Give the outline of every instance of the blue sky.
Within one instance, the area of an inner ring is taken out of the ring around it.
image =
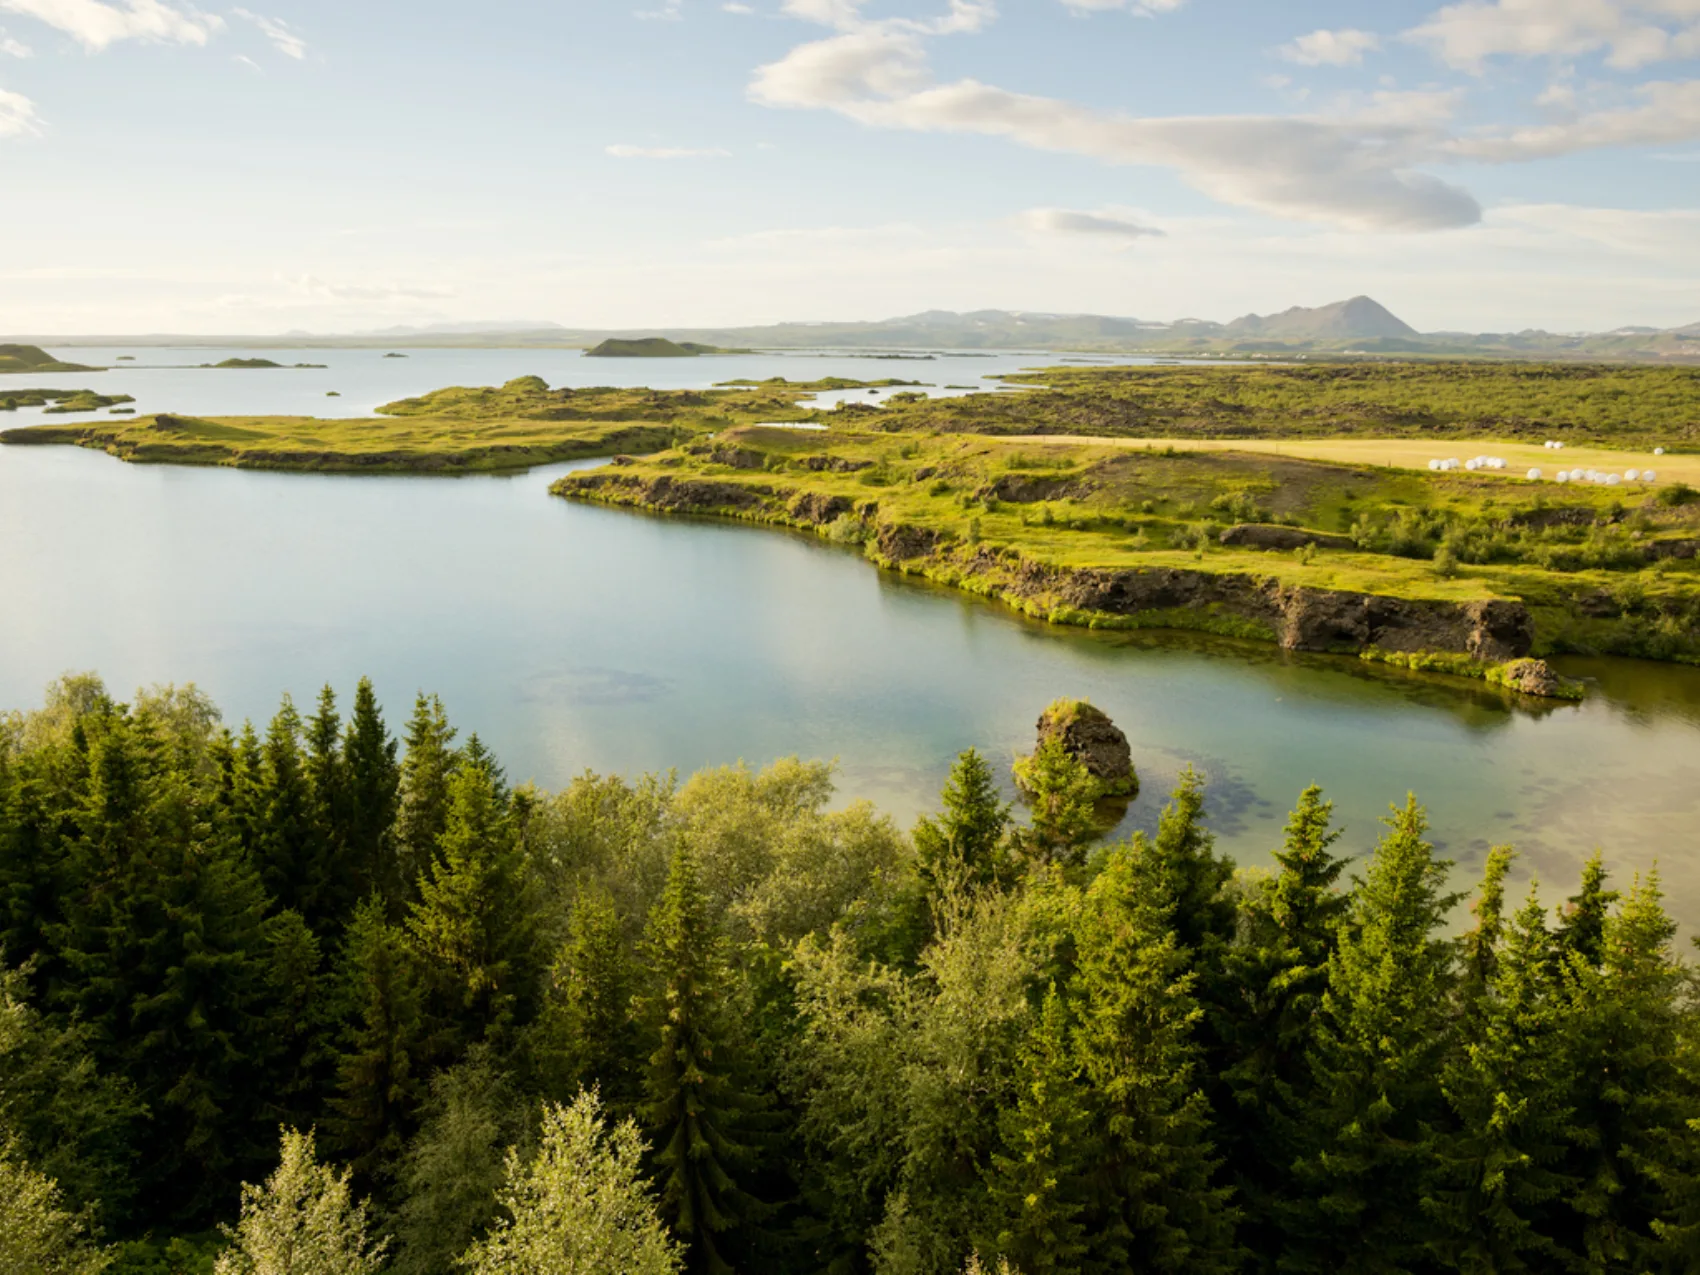
[[[340,331],[448,319],[543,319],[583,326],[707,324],[882,317],[929,308],[1003,308],[1222,319],[1368,292],[1425,330],[1597,329],[1700,321],[1700,0],[1313,0],[582,0],[448,4],[435,0],[251,0],[256,8],[195,7],[177,0],[0,0],[0,330],[15,333]]]

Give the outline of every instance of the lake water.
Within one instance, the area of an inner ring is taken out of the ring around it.
[[[975,600],[877,572],[851,553],[799,535],[569,504],[545,493],[561,466],[513,477],[438,478],[317,476],[133,465],[77,448],[0,448],[0,707],[36,705],[47,681],[67,670],[98,670],[119,693],[150,683],[198,681],[234,720],[269,717],[284,690],[306,705],[325,681],[347,697],[361,674],[373,676],[393,727],[403,724],[416,689],[440,692],[461,730],[477,730],[519,778],[557,787],[585,768],[629,773],[798,755],[840,759],[845,794],[869,797],[906,820],[930,805],[955,753],[976,745],[1002,765],[1031,745],[1034,718],[1057,695],[1088,696],[1127,730],[1145,788],[1126,825],[1150,827],[1176,772],[1193,763],[1210,777],[1210,810],[1222,843],[1244,862],[1264,861],[1300,788],[1319,781],[1338,802],[1350,849],[1368,850],[1387,806],[1413,789],[1430,808],[1436,840],[1472,874],[1492,843],[1514,842],[1554,898],[1573,887],[1581,859],[1600,845],[1622,874],[1660,862],[1674,913],[1700,923],[1700,859],[1694,852],[1700,734],[1700,670],[1618,661],[1573,661],[1596,691],[1583,706],[1517,703],[1474,685],[1208,639],[1054,631]],[[533,371],[561,384],[572,353],[450,350],[372,364],[381,352],[305,351],[300,358],[332,362],[368,405],[450,383],[490,383]],[[196,412],[283,412],[294,373],[219,373],[182,371],[151,407]],[[630,383],[670,384],[668,376],[820,375],[806,359],[783,358],[738,373],[646,363]],[[135,393],[147,380],[140,369],[99,378]]]
[[[65,362],[109,368],[98,373],[43,373],[0,377],[0,386],[78,389],[134,395],[137,415],[166,411],[197,415],[275,414],[332,417],[366,416],[385,403],[452,385],[498,385],[520,376],[539,375],[555,387],[640,386],[663,389],[705,389],[718,382],[781,376],[796,382],[837,377],[863,381],[900,380],[926,383],[928,393],[947,396],[998,386],[986,378],[1031,367],[1059,365],[1067,355],[1006,352],[888,358],[862,353],[796,352],[672,359],[587,358],[578,350],[408,350],[405,358],[387,358],[387,351],[359,349],[300,349],[101,347],[51,350]],[[280,364],[325,364],[324,368],[224,369],[209,366],[231,358],[264,358]],[[35,408],[0,414],[0,428],[67,419]],[[864,391],[823,393],[817,401],[829,406],[847,397],[876,402],[890,391]],[[128,353],[135,362],[119,362]]]

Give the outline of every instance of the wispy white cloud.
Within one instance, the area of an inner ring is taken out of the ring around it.
[[[1377,51],[1381,46],[1380,38],[1373,33],[1356,29],[1327,30],[1322,29],[1300,37],[1276,50],[1279,57],[1296,64],[1310,66],[1355,66],[1361,64],[1366,53]]]
[[[1601,148],[1678,143],[1700,138],[1700,81],[1650,82],[1634,89],[1641,105],[1590,112],[1558,123],[1481,131],[1450,141],[1445,148],[1459,157],[1500,163],[1549,158]]]
[[[29,98],[17,93],[0,89],[0,138],[38,133],[39,129],[34,104]]]
[[[1406,32],[1405,39],[1429,46],[1448,66],[1479,73],[1492,58],[1572,58],[1603,51],[1610,66],[1629,70],[1657,62],[1700,55],[1700,3],[1695,0],[1468,0],[1440,9],[1424,23]]]
[[[683,18],[682,0],[664,0],[659,8],[648,10],[634,10],[634,16],[641,20],[668,21],[677,21]]]
[[[1173,167],[1197,188],[1222,201],[1287,217],[1324,221],[1360,229],[1427,230],[1473,224],[1481,210],[1471,195],[1414,167],[1433,157],[1445,134],[1438,127],[1436,95],[1386,95],[1369,115],[1350,118],[1245,116],[1152,118],[1116,114],[1053,98],[1021,94],[969,79],[937,84],[928,66],[926,37],[980,28],[994,16],[989,5],[956,0],[948,16],[929,23],[912,20],[864,20],[856,0],[787,0],[787,11],[835,28],[838,34],[797,46],[778,61],[757,69],[749,89],[753,101],[775,107],[831,110],[872,127],[999,136],[1037,149],[1075,153],[1112,163]]]
[[[185,6],[172,7],[159,0],[126,0],[122,5],[106,3],[101,0],[0,0],[0,10],[40,20],[72,37],[92,51],[101,50],[114,43],[129,39],[197,45],[205,45],[214,33],[224,28],[223,18]]]
[[[1093,236],[1103,238],[1130,240],[1163,236],[1165,231],[1141,224],[1123,216],[1075,211],[1057,208],[1039,208],[1026,211],[1017,218],[1018,224],[1029,230],[1044,234]]]
[[[233,12],[251,23],[259,29],[279,52],[298,61],[304,59],[307,51],[307,45],[304,39],[281,20],[272,18],[238,7]]]
[[[296,296],[321,301],[346,302],[361,302],[408,300],[436,300],[455,296],[455,289],[442,285],[421,285],[387,282],[365,283],[344,283],[326,280],[312,274],[290,275],[278,274],[275,279],[287,292]]]
[[[606,146],[605,152],[612,157],[663,160],[729,158],[732,152],[718,148],[691,148],[645,147],[622,144]]]
[[[32,57],[33,53],[31,48],[7,34],[4,30],[0,28],[0,54],[21,59]]]
[[[756,12],[752,6],[733,0],[722,5],[722,11],[732,14],[746,16],[752,15]]]
[[[1153,16],[1178,10],[1186,4],[1188,0],[1061,0],[1064,5],[1075,12],[1126,11],[1138,16]]]

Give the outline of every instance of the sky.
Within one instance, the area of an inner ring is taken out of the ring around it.
[[[1700,322],[1700,0],[537,0],[250,0],[253,9],[149,0],[0,0],[0,333],[23,334],[341,332],[448,321],[551,321],[577,327],[673,327],[886,318],[928,309],[1000,309],[1220,320],[1369,294],[1424,331],[1591,331]]]

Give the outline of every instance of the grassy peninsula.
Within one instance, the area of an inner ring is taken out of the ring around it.
[[[105,369],[73,363],[63,362],[36,346],[19,344],[0,344],[0,374],[29,373],[67,373],[100,371]]]
[[[1005,438],[957,433],[896,435],[839,427],[821,434],[745,426],[655,456],[561,479],[555,494],[669,512],[707,513],[795,527],[862,549],[873,562],[1001,600],[1051,622],[1111,628],[1164,627],[1194,629],[1410,663],[1417,652],[1440,652],[1432,667],[1479,675],[1523,655],[1591,651],[1699,661],[1700,505],[1686,485],[1645,488],[1558,487],[1493,473],[1431,472],[1239,451],[1130,446],[1123,440]]]
[[[753,422],[807,420],[813,414],[807,400],[816,390],[843,386],[781,380],[708,391],[659,391],[611,388],[555,389],[535,376],[519,378],[500,387],[453,387],[382,406],[377,417],[360,419],[297,417],[196,417],[167,413],[119,421],[101,420],[29,427],[0,432],[0,443],[15,445],[65,444],[99,448],[128,461],[313,471],[386,472],[468,472],[518,469],[562,460],[659,450],[701,433]]]
[[[104,395],[88,390],[66,390],[32,388],[0,391],[0,411],[12,411],[22,408],[41,407],[51,414],[68,414],[102,410],[135,401],[131,395]]]

